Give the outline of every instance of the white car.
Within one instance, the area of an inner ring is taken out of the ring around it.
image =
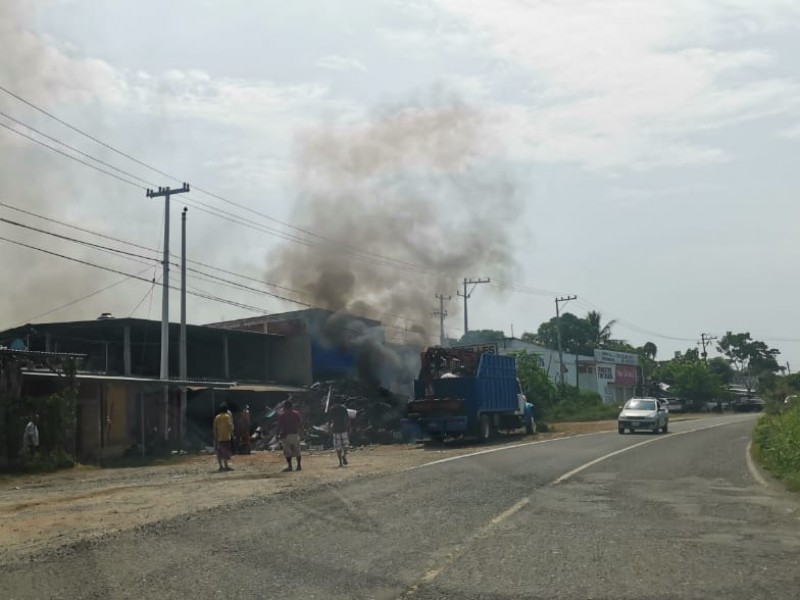
[[[633,432],[638,429],[651,431],[653,433],[668,432],[669,413],[665,404],[656,398],[631,398],[624,406],[618,417],[618,434],[624,434],[626,430]]]

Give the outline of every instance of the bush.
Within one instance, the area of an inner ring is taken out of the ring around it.
[[[572,387],[563,389],[563,395],[560,401],[549,407],[546,412],[546,418],[551,421],[587,421],[613,419],[617,417],[619,412],[619,406],[605,404],[599,394],[585,390],[579,390]]]
[[[783,411],[765,415],[760,418],[753,432],[753,439],[756,457],[765,468],[784,481],[793,489],[800,491],[800,406],[796,405]]]

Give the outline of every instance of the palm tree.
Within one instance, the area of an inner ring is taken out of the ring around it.
[[[589,325],[590,331],[590,346],[594,348],[603,348],[611,339],[612,329],[617,320],[608,321],[604,326],[602,323],[602,314],[597,311],[589,311],[586,316],[585,319]]]
[[[652,342],[649,341],[643,345],[641,349],[643,354],[651,360],[655,360],[657,353],[657,346]]]

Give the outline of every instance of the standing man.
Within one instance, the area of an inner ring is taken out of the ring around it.
[[[222,404],[219,409],[214,419],[213,426],[213,434],[218,463],[219,463],[219,471],[230,471],[234,470],[228,464],[232,454],[232,445],[234,429],[233,422],[231,415],[226,404]]]
[[[348,465],[347,452],[349,444],[350,419],[347,408],[337,399],[334,404],[330,407],[328,415],[329,419],[329,428],[332,434],[333,446],[336,452],[339,462],[340,467]]]
[[[36,423],[38,415],[34,414],[31,414],[24,430],[23,439],[23,449],[28,456],[32,456],[35,451],[39,446],[39,431]]]
[[[282,471],[287,472],[292,472],[292,457],[296,458],[297,465],[296,470],[301,472],[301,453],[300,440],[303,429],[303,424],[301,415],[293,408],[293,404],[290,396],[283,404],[283,410],[278,418],[278,436],[281,441],[287,463],[287,467]]]

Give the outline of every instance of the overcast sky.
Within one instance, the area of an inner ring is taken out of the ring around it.
[[[508,229],[514,248],[514,285],[529,293],[480,286],[470,300],[470,327],[530,331],[554,314],[553,292],[579,295],[566,309],[581,314],[592,308],[619,320],[614,335],[636,344],[654,341],[662,358],[693,345],[702,332],[748,331],[782,350],[781,359],[800,369],[800,197],[800,88],[796,57],[800,56],[800,2],[787,0],[506,0],[194,1],[118,0],[113,2],[4,0],[0,15],[0,84],[146,163],[275,218],[293,223],[297,136],[324,123],[356,123],[375,110],[445,93],[482,114],[482,155],[512,173],[521,204]],[[154,248],[161,244],[162,201],[146,200],[143,192],[1,129],[0,200]],[[101,312],[159,318],[159,297],[148,297],[149,284],[3,244],[4,261],[26,269],[5,272],[2,327],[14,325],[119,281],[113,288],[40,319],[95,318]],[[190,205],[190,254],[198,260],[261,279],[274,246],[291,242],[204,214]],[[93,143],[1,92],[0,111],[157,185],[176,184]],[[153,278],[155,269],[0,224],[0,235]],[[197,281],[196,289],[273,311],[298,308],[278,300]],[[189,320],[199,323],[253,314],[250,310],[193,298]],[[292,230],[212,198],[192,194],[193,198],[285,233]],[[461,333],[460,315],[453,290],[448,330]],[[175,198],[173,248],[177,247],[180,198]],[[24,216],[0,208],[0,217],[22,221]],[[468,272],[468,277],[492,277],[492,272]],[[28,217],[25,223],[55,227]]]

